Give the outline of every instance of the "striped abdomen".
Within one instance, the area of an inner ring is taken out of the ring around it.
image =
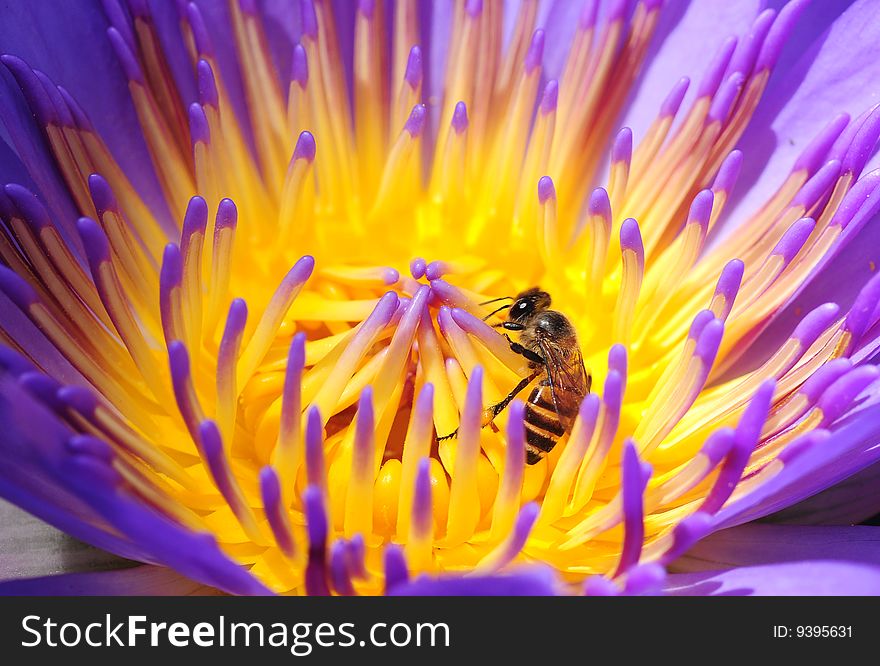
[[[557,413],[551,388],[546,379],[533,389],[529,397],[525,411],[526,459],[527,464],[531,465],[535,464],[551,450],[567,431],[566,424],[574,421],[576,413],[568,414]],[[572,402],[567,400],[556,400],[562,410],[564,404]]]

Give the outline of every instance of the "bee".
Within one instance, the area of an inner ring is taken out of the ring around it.
[[[519,393],[534,383],[525,408],[526,462],[530,465],[535,464],[549,453],[563,436],[571,431],[582,400],[591,391],[592,375],[586,370],[574,327],[563,313],[550,309],[551,299],[550,294],[535,287],[512,297],[505,297],[482,303],[484,305],[502,300],[511,300],[511,304],[503,305],[485,317],[484,321],[508,308],[507,318],[493,327],[519,332],[519,341],[514,341],[504,333],[512,351],[526,357],[530,371],[502,401],[484,410],[483,428],[491,424]],[[458,430],[437,440],[454,437]]]

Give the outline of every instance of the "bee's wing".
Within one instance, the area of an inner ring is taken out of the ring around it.
[[[590,381],[584,365],[581,352],[577,346],[565,348],[548,339],[544,338],[537,341],[545,362],[552,395],[556,412],[563,424],[568,428],[572,425],[579,409],[581,400],[589,391],[589,385]]]

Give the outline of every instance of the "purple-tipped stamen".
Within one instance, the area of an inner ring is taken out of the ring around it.
[[[842,173],[852,173],[855,177],[859,175],[873,153],[880,135],[880,105],[874,106],[865,121],[857,131],[853,140],[842,161]]]
[[[828,327],[834,322],[838,315],[840,307],[833,303],[827,303],[816,307],[803,317],[794,330],[791,336],[792,339],[798,340],[804,349],[809,348]]]
[[[623,594],[627,596],[649,596],[661,594],[666,578],[666,571],[664,567],[655,562],[649,562],[644,564],[634,566],[627,571]]]
[[[32,305],[40,300],[33,288],[17,273],[0,264],[0,291],[23,312],[27,312]]]
[[[729,63],[737,46],[738,41],[736,37],[728,36],[721,44],[716,54],[710,63],[697,91],[697,99],[706,98],[713,98],[717,92],[723,79]]]
[[[463,101],[460,101],[455,104],[451,125],[456,134],[461,134],[468,128],[468,117],[466,105]]]
[[[219,107],[219,95],[213,70],[209,63],[206,60],[202,59],[197,62],[197,84],[200,104],[204,107],[210,107],[216,109]]]
[[[426,261],[422,257],[417,257],[410,262],[410,271],[413,278],[417,280],[425,276],[427,265]]]
[[[621,591],[619,587],[612,581],[606,577],[601,575],[595,575],[590,577],[585,581],[583,591],[586,596],[595,597],[610,597],[619,596]]]
[[[644,492],[652,470],[649,465],[640,461],[635,443],[631,439],[627,439],[624,444],[621,474],[624,536],[619,563],[614,577],[619,576],[638,563],[644,540]]]
[[[65,442],[65,446],[68,451],[75,455],[87,455],[99,459],[106,463],[112,463],[115,458],[115,453],[108,443],[101,439],[92,436],[84,435],[75,435]]]
[[[735,430],[733,446],[720,470],[713,487],[698,510],[711,515],[717,513],[732,494],[740,480],[750,457],[757,444],[768,415],[776,385],[774,380],[766,380],[759,387],[747,406]]]
[[[831,385],[850,371],[853,366],[851,361],[847,358],[836,358],[824,364],[819,368],[804,382],[798,390],[798,393],[804,397],[810,405],[816,403],[821,396]]]
[[[638,223],[632,218],[628,218],[621,223],[619,239],[621,250],[628,250],[634,252],[638,260],[639,271],[643,273],[645,259],[644,248]]]
[[[479,308],[456,287],[441,279],[435,279],[430,282],[432,293],[439,301],[451,308],[459,308],[464,309],[474,314],[479,314]]]
[[[608,370],[618,372],[623,380],[622,389],[625,393],[625,385],[628,369],[627,351],[624,345],[619,343],[614,345],[609,349],[608,358]]]
[[[347,541],[347,548],[349,559],[349,566],[352,576],[356,578],[365,579],[368,577],[365,560],[366,558],[366,545],[362,534],[355,534],[352,538]]]
[[[775,66],[783,46],[787,41],[801,14],[809,3],[809,0],[791,0],[781,8],[765,39],[754,66],[754,72],[759,73]]]
[[[403,550],[395,544],[388,544],[384,550],[384,559],[385,589],[386,593],[396,587],[407,583],[410,577],[408,567]]]
[[[465,11],[467,16],[473,19],[479,17],[483,10],[483,0],[467,0],[465,4]]]
[[[698,339],[694,355],[702,361],[704,372],[707,373],[713,364],[723,335],[724,325],[720,320],[716,319],[707,324],[701,333]]]
[[[410,527],[412,534],[417,537],[428,538],[433,532],[432,494],[430,472],[430,458],[425,457],[418,461],[414,489]]]
[[[308,83],[309,77],[309,68],[307,55],[305,49],[301,44],[297,43],[293,49],[291,67],[291,80],[297,83],[301,89],[305,89]]]
[[[357,12],[367,19],[372,19],[374,15],[376,3],[376,0],[358,0],[357,7]]]
[[[623,127],[616,135],[612,146],[611,155],[612,163],[630,162],[632,157],[633,138],[632,131],[629,127]]]
[[[232,228],[233,230],[237,225],[237,208],[234,202],[230,198],[225,198],[220,201],[215,218],[215,237],[220,230]]]
[[[311,484],[305,491],[302,498],[305,516],[309,548],[305,576],[306,593],[311,596],[329,596],[330,592],[326,564],[326,553],[329,528],[328,518],[324,500],[324,494],[321,488]]]
[[[538,182],[538,193],[539,203],[543,205],[551,198],[556,199],[556,191],[552,179],[548,176],[542,176]]]
[[[210,132],[208,122],[203,107],[198,103],[193,103],[189,106],[188,113],[191,142],[194,147],[197,143],[208,144],[210,141]]]
[[[355,595],[355,591],[352,581],[349,565],[349,556],[347,542],[343,539],[337,539],[332,545],[330,553],[330,577],[335,591],[342,596],[351,596]]]
[[[837,210],[832,217],[830,225],[846,229],[855,221],[853,228],[858,228],[868,219],[872,217],[880,205],[880,176],[880,168],[865,175],[855,183],[851,189],[846,193]]]
[[[144,76],[137,59],[125,40],[115,28],[111,27],[107,29],[107,35],[121,65],[127,79],[138,84],[145,85]]]
[[[429,263],[426,268],[425,273],[426,280],[432,281],[440,279],[446,274],[450,272],[450,265],[446,262],[438,260]]]
[[[836,160],[831,160],[822,166],[802,187],[792,200],[791,207],[801,206],[808,211],[828,192],[837,180],[841,172],[841,163]]]
[[[849,124],[850,116],[844,113],[837,116],[814,137],[799,156],[792,168],[793,173],[804,169],[811,176],[826,160],[834,144]]]
[[[97,277],[101,264],[110,260],[110,252],[109,243],[106,236],[98,223],[90,218],[84,217],[77,220],[77,229],[82,240],[93,276]]]
[[[314,487],[326,489],[326,471],[323,444],[324,434],[321,414],[317,407],[309,407],[306,417],[305,436],[305,446],[306,468],[308,483]]]
[[[115,213],[119,212],[118,204],[110,187],[106,180],[99,174],[91,174],[88,178],[88,184],[91,198],[99,217],[103,217],[104,213],[110,211]]]
[[[358,402],[358,407],[355,422],[355,429],[353,449],[351,479],[372,478],[375,454],[375,424],[372,387],[366,386],[361,392]]]
[[[587,30],[593,28],[596,23],[598,12],[598,0],[586,0],[579,15],[578,24],[580,30]]]
[[[198,442],[205,461],[213,479],[219,491],[236,517],[251,537],[256,536],[254,522],[248,506],[231,468],[223,446],[222,436],[216,423],[211,420],[203,420],[198,427]]]
[[[416,104],[413,108],[404,126],[404,130],[413,138],[420,137],[424,129],[427,116],[427,110],[425,104]]]
[[[714,469],[731,451],[735,441],[735,433],[734,429],[725,427],[715,431],[709,436],[701,448],[700,453],[707,458],[709,469]]]
[[[105,13],[110,24],[118,30],[128,44],[134,49],[135,47],[135,38],[127,15],[120,4],[120,0],[102,0],[102,5]]]
[[[34,74],[48,96],[54,112],[53,122],[63,127],[74,127],[74,122],[73,117],[64,100],[53,83],[46,74],[39,70],[34,70]]]
[[[720,167],[711,188],[713,192],[717,193],[724,192],[729,194],[732,190],[737,180],[742,166],[743,158],[743,153],[738,150],[734,150],[725,158]]]
[[[180,249],[176,244],[170,243],[165,246],[159,279],[160,289],[160,313],[166,345],[170,345],[177,335],[182,335],[182,330],[175,331],[176,325],[180,328],[179,308],[178,304],[171,295],[174,289],[180,289],[182,282],[183,262]]]
[[[706,189],[699,192],[695,197],[690,206],[687,224],[697,224],[706,229],[711,216],[714,200],[714,193],[710,189]]]
[[[666,97],[661,105],[659,114],[661,118],[669,118],[673,117],[677,114],[686,93],[690,84],[690,79],[687,77],[682,77],[675,84]]]
[[[512,562],[517,557],[524,547],[539,515],[540,507],[536,502],[530,502],[521,508],[517,516],[512,530],[508,537],[499,550],[489,554],[493,558],[492,565],[492,571],[497,571],[502,569]]]
[[[606,27],[615,22],[625,20],[629,2],[629,0],[611,0],[611,1],[607,9],[607,13],[605,19],[606,23]]]
[[[717,318],[725,322],[731,311],[742,282],[745,266],[741,260],[737,259],[733,259],[724,266],[717,282],[713,300],[719,297],[724,298],[724,306],[721,312],[717,313]]]
[[[404,75],[404,80],[412,90],[417,90],[422,83],[423,73],[423,67],[422,52],[419,46],[413,46],[409,53]]]
[[[843,326],[843,330],[849,332],[854,342],[859,340],[867,329],[870,323],[877,305],[880,301],[880,275],[875,275],[860,291],[846,316]]]
[[[315,139],[312,133],[308,131],[302,131],[298,137],[293,154],[292,161],[303,159],[310,162],[314,161],[316,154],[316,144]]]
[[[201,408],[198,404],[190,372],[190,357],[185,345],[179,341],[174,341],[168,345],[168,355],[173,389],[178,409],[188,430],[194,442],[200,442],[199,428],[202,414]]]
[[[744,39],[740,41],[736,50],[731,60],[730,71],[747,77],[751,74],[759,53],[776,17],[776,11],[768,9],[761,12],[754,22],[751,29]]]
[[[37,371],[24,372],[17,380],[20,386],[48,407],[58,414],[62,414],[65,406],[64,402],[58,398],[57,393],[61,385],[57,381],[42,373]]]
[[[707,119],[707,124],[711,124],[717,122],[723,125],[727,120],[734,105],[739,96],[741,90],[745,80],[744,76],[739,73],[734,73],[723,81],[716,96],[713,99]]]
[[[221,386],[232,386],[234,382],[236,365],[247,320],[248,310],[246,302],[240,298],[236,298],[231,302],[228,312],[224,329],[218,350],[217,363],[217,372],[218,394]]]
[[[541,114],[546,115],[557,110],[556,109],[558,104],[559,86],[558,81],[554,79],[549,81],[545,87],[544,91],[541,98],[541,102],[539,108]]]
[[[193,35],[196,51],[201,56],[213,57],[214,52],[213,43],[204,21],[202,14],[198,7],[194,2],[189,2],[186,8],[186,17]]]
[[[530,45],[525,58],[525,71],[527,75],[531,74],[536,68],[540,67],[543,57],[545,39],[545,35],[544,31],[539,29],[534,32]]]
[[[673,529],[673,543],[658,561],[662,566],[667,566],[683,555],[700,540],[711,532],[713,521],[712,515],[706,512],[698,511],[682,519]]]
[[[301,332],[294,336],[289,347],[287,364],[282,395],[282,406],[279,427],[281,440],[291,440],[299,435],[302,410],[301,401],[301,385],[306,355],[305,349],[306,339],[305,333]]]
[[[12,55],[1,55],[0,60],[13,76],[21,89],[27,103],[41,125],[47,125],[57,119],[55,109],[48,95],[31,68],[21,59]]]
[[[863,391],[880,378],[880,370],[875,366],[868,365],[855,368],[833,383],[822,395],[818,402],[817,407],[822,413],[823,418],[817,428],[826,428],[851,409],[854,401],[861,395]]]
[[[806,217],[796,221],[787,229],[770,254],[770,256],[780,256],[783,260],[783,266],[787,266],[801,250],[815,228],[816,224],[814,219]]]
[[[185,257],[187,255],[188,249],[193,237],[199,234],[203,237],[207,226],[208,214],[208,209],[206,201],[201,196],[193,196],[189,201],[184,217],[181,236],[181,251]]]
[[[777,460],[784,465],[788,465],[796,459],[812,449],[823,444],[832,434],[827,430],[819,429],[815,429],[804,434],[794,440],[778,454]]]

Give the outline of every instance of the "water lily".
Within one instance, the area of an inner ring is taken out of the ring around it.
[[[75,538],[150,567],[3,584],[3,591],[190,591],[193,582],[231,593],[392,594],[880,593],[875,526],[851,527],[880,510],[876,487],[860,483],[880,456],[877,352],[880,288],[875,265],[879,174],[870,164],[879,133],[876,3],[667,2],[414,2],[105,1],[98,3],[9,3],[0,32],[3,73],[0,268],[0,424],[0,495]],[[552,359],[502,327],[512,297],[538,285],[573,326],[592,386],[570,423],[530,420],[526,401]],[[519,385],[525,388],[493,418],[488,411]]]

